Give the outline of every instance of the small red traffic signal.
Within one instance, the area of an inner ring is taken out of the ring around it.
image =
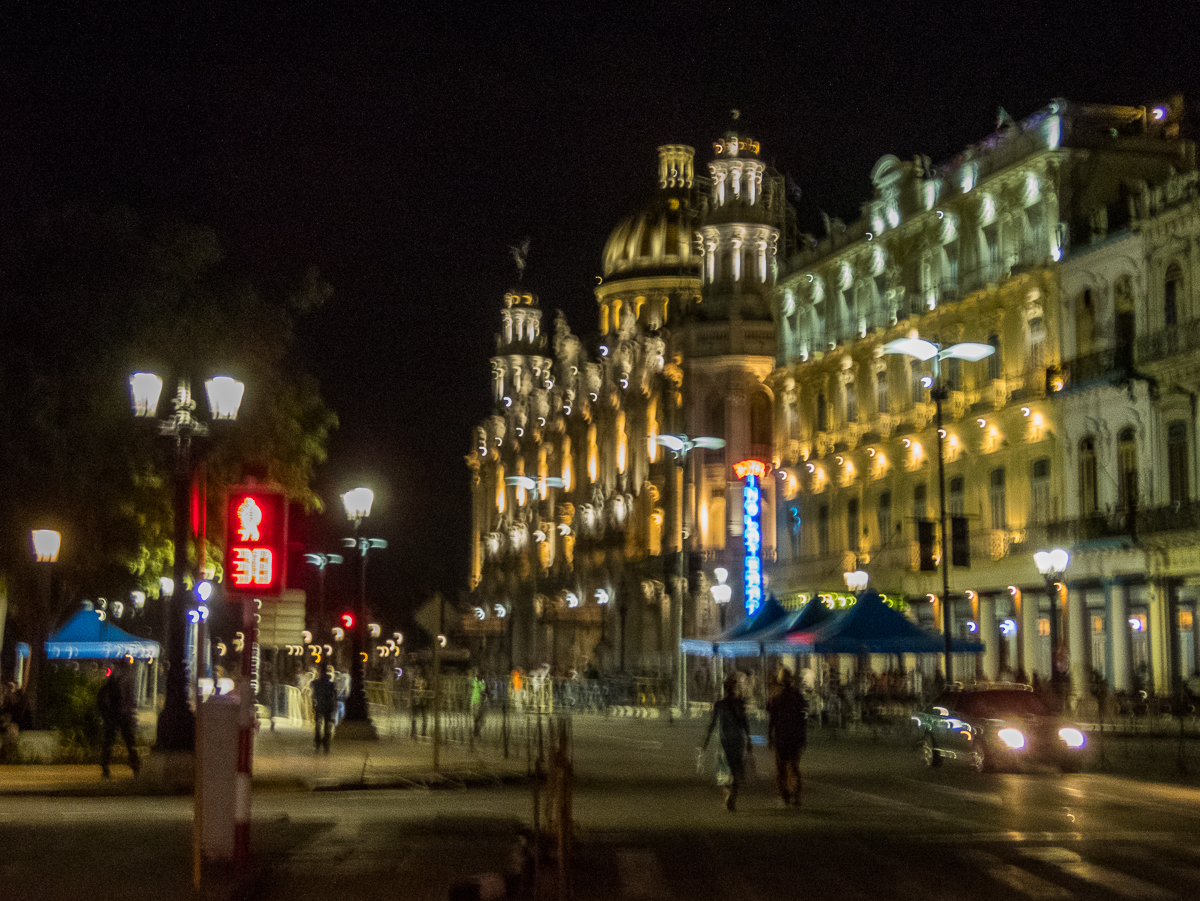
[[[354,615],[348,612],[341,615],[341,621],[344,628],[348,630],[353,628],[355,621]]]

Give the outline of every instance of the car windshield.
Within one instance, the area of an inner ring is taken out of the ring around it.
[[[1000,719],[1008,717],[1043,716],[1048,714],[1048,710],[1034,692],[1005,689],[962,693],[953,706],[963,715],[993,719]]]

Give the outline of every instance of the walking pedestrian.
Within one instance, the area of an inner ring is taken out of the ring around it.
[[[110,768],[112,748],[119,732],[126,747],[129,765],[136,777],[140,770],[140,761],[136,746],[136,701],[131,678],[132,661],[128,658],[122,658],[110,667],[108,674],[97,695],[97,706],[102,722],[103,730],[101,756],[102,777],[106,779],[111,777]]]
[[[718,784],[724,783],[724,802],[727,810],[734,813],[740,785],[744,781],[746,756],[752,753],[751,738],[744,699],[740,697],[737,675],[732,673],[725,680],[723,698],[714,704],[710,722],[703,745],[706,749],[714,729],[718,729],[719,755],[717,770]]]
[[[480,678],[477,670],[472,670],[470,680],[470,706],[473,723],[473,734],[475,738],[479,738],[482,730],[486,708],[486,682]]]
[[[800,806],[801,778],[799,768],[799,757],[806,746],[808,705],[804,697],[796,686],[792,672],[784,667],[780,674],[778,691],[767,704],[768,722],[768,746],[773,750],[776,768],[776,783],[782,806]]]
[[[332,731],[337,711],[338,698],[333,676],[333,667],[327,666],[319,677],[312,682],[310,687],[311,691],[315,724],[314,729],[314,750],[317,754],[323,750],[326,754],[330,753]]]

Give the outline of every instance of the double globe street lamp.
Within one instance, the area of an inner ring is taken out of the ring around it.
[[[174,449],[173,486],[174,543],[173,585],[181,589],[187,584],[190,492],[193,475],[192,442],[209,434],[209,425],[197,418],[197,409],[188,378],[179,378],[170,415],[158,421],[159,433],[170,441]],[[164,706],[158,718],[156,750],[192,752],[195,744],[195,718],[190,706],[185,661],[185,639],[188,629],[185,590],[172,591],[165,602],[164,635],[167,667]],[[205,382],[210,415],[213,421],[231,421],[237,418],[244,391],[244,383],[226,376],[217,376]],[[139,419],[156,419],[163,379],[153,373],[139,372],[130,376],[129,381],[133,414]]]
[[[693,449],[719,449],[724,447],[726,442],[722,439],[714,437],[702,437],[690,438],[685,434],[666,434],[657,436],[657,443],[671,451],[681,474],[681,493],[677,529],[679,554],[678,563],[677,598],[674,614],[674,640],[675,702],[682,717],[687,717],[687,702],[686,663],[682,647],[683,633],[683,611],[687,587],[684,519],[686,507],[686,460]]]
[[[350,692],[346,702],[345,716],[338,728],[338,734],[343,737],[372,740],[378,739],[378,733],[369,715],[365,685],[367,653],[365,649],[364,632],[366,628],[366,582],[368,551],[387,548],[387,540],[365,537],[362,533],[363,522],[371,513],[374,495],[370,488],[360,487],[342,494],[342,499],[346,514],[354,528],[355,537],[343,539],[345,547],[357,547],[360,561],[360,577],[351,636],[352,652]]]
[[[941,543],[942,593],[942,611],[944,642],[944,662],[945,680],[947,684],[953,682],[952,639],[952,623],[949,586],[949,540],[947,524],[943,412],[943,401],[949,397],[949,391],[941,377],[941,360],[955,359],[978,363],[996,351],[992,345],[972,342],[958,343],[944,348],[940,344],[916,337],[892,340],[883,347],[883,353],[909,356],[923,362],[932,361],[932,376],[922,378],[923,387],[928,388],[935,403],[936,415]]]
[[[1049,605],[1050,678],[1050,689],[1057,702],[1062,698],[1061,685],[1067,662],[1065,650],[1061,645],[1060,610],[1058,586],[1064,575],[1069,564],[1069,552],[1059,548],[1048,551],[1039,551],[1034,554],[1035,563],[1045,582]]]

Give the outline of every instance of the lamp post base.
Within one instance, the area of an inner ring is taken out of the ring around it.
[[[155,750],[163,752],[180,752],[193,753],[195,748],[195,717],[189,706],[167,704],[160,713],[157,721]]]
[[[379,736],[377,728],[369,718],[364,720],[343,720],[337,727],[335,736],[339,739],[362,741],[379,741]]]

